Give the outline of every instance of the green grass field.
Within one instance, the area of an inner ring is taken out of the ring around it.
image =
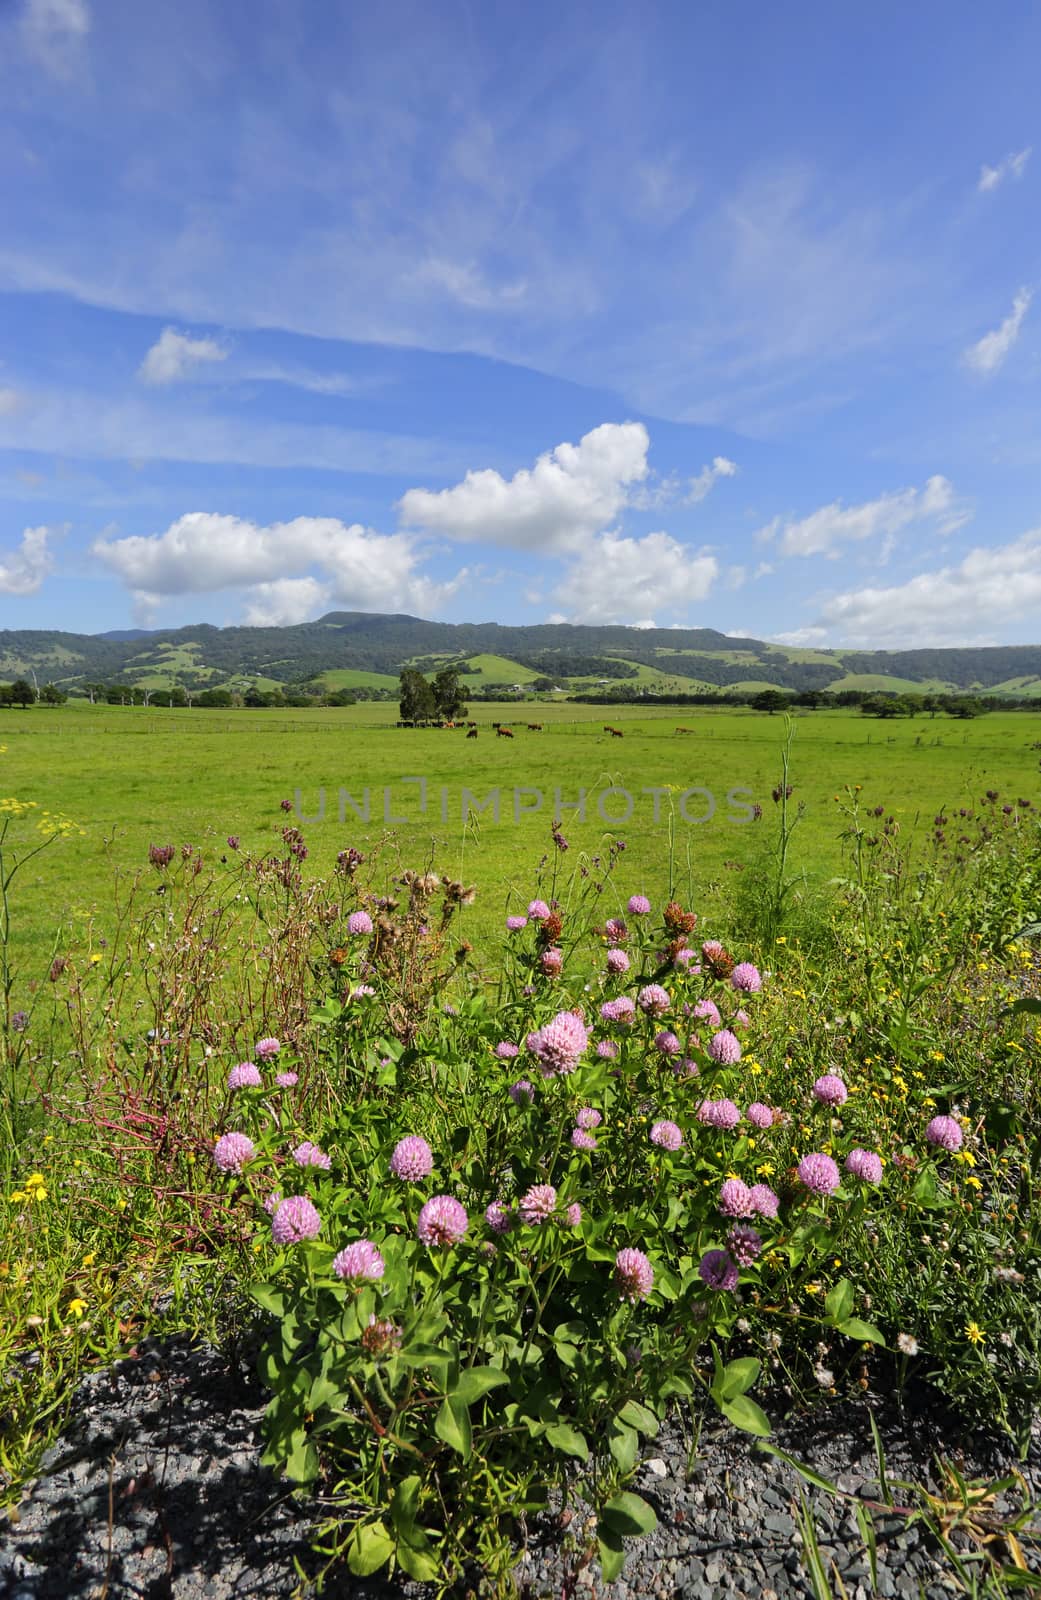
[[[252,852],[275,849],[284,821],[279,802],[299,795],[302,817],[317,819],[325,790],[325,817],[302,824],[310,852],[306,870],[325,873],[346,844],[367,848],[391,834],[406,866],[433,857],[439,868],[478,885],[471,936],[499,922],[509,891],[526,901],[557,814],[573,849],[595,855],[609,836],[627,840],[626,882],[659,896],[673,879],[687,900],[705,910],[761,852],[775,815],[769,793],[779,777],[784,719],[743,711],[515,704],[474,708],[481,735],[469,741],[462,731],[398,729],[394,704],[371,703],[340,709],[245,712],[92,707],[81,701],[58,710],[10,711],[1,727],[3,793],[69,815],[84,834],[55,843],[27,866],[12,890],[13,943],[19,953],[47,951],[59,924],[74,944],[112,929],[114,871],[146,874],[149,843],[189,843],[220,856],[231,833]],[[884,725],[853,713],[827,712],[797,718],[793,763],[794,794],[806,810],[793,847],[794,863],[819,882],[839,867],[835,795],[846,785],[862,784],[864,799],[886,805],[906,831],[942,807],[970,804],[988,788],[1037,800],[1037,719],[1025,714],[994,714],[970,723],[924,718]],[[710,791],[716,809],[702,792],[686,800],[689,822],[679,812],[681,796],[690,787]],[[764,806],[763,823],[738,821],[752,801]],[[495,738],[494,719],[515,727],[513,740]],[[13,825],[8,848],[29,835],[22,821]],[[426,779],[426,811],[420,809],[420,785],[407,779]],[[606,721],[623,730],[620,740],[602,731]],[[543,722],[541,734],[526,731],[527,720]],[[581,789],[586,791],[584,819],[577,810]],[[489,801],[498,789],[499,819]]]

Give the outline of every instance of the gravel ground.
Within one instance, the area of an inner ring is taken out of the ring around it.
[[[83,1380],[65,1433],[49,1451],[13,1522],[0,1526],[0,1595],[7,1600],[228,1600],[285,1600],[312,1592],[297,1576],[294,1560],[311,1570],[306,1513],[258,1462],[263,1396],[248,1371],[211,1348],[176,1339],[142,1344],[134,1356]],[[705,1427],[689,1474],[687,1441],[673,1421],[653,1440],[633,1486],[656,1506],[658,1530],[632,1547],[620,1580],[607,1587],[585,1552],[583,1511],[539,1518],[516,1570],[522,1600],[685,1596],[703,1600],[737,1594],[773,1600],[813,1594],[804,1569],[796,1513],[802,1479],[783,1463],[760,1455],[750,1440],[722,1424]],[[774,1442],[862,1499],[878,1492],[867,1404],[849,1404],[779,1427]],[[934,1482],[933,1456],[940,1448],[978,1475],[1000,1471],[1011,1459],[998,1442],[966,1438],[935,1409],[900,1415],[891,1401],[873,1403],[892,1477]],[[876,1513],[879,1595],[945,1600],[961,1591],[921,1530],[899,1515]],[[866,1600],[873,1593],[868,1562],[851,1504],[814,1490],[811,1497],[822,1553],[836,1595],[835,1568],[851,1600]],[[344,1576],[327,1583],[324,1595],[359,1600],[419,1600],[432,1592],[420,1586]],[[1023,1472],[1035,1496],[1041,1497],[1041,1437],[1038,1433]]]

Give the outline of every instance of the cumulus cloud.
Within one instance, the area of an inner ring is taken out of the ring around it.
[[[153,386],[163,386],[182,381],[200,364],[225,361],[228,351],[214,340],[205,338],[195,339],[168,326],[146,354],[138,373],[142,381]]]
[[[91,27],[90,13],[85,0],[28,0],[22,15],[22,36],[29,54],[56,78],[68,79],[74,76],[82,64],[84,46]]]
[[[886,541],[912,523],[931,521],[939,533],[948,534],[968,520],[969,513],[958,504],[951,483],[940,474],[929,477],[923,489],[910,488],[883,495],[872,501],[848,507],[836,500],[803,519],[785,522],[778,518],[759,531],[755,538],[761,543],[778,540],[783,555],[805,557],[824,554],[834,558],[842,545],[877,539],[884,550]]]
[[[973,548],[960,563],[920,575],[899,586],[860,589],[836,595],[824,606],[820,621],[833,636],[850,645],[907,646],[985,644],[1006,636],[1010,623],[1025,622],[1034,636],[1041,625],[1041,529],[1034,529],[1005,546]]]
[[[720,571],[716,557],[704,552],[694,552],[664,532],[654,532],[638,539],[607,532],[592,540],[582,554],[571,561],[554,592],[569,621],[584,623],[627,623],[644,628],[655,625],[645,620],[660,613],[673,615],[706,598]]]
[[[46,526],[24,529],[19,546],[12,550],[0,551],[0,593],[16,596],[27,596],[37,592],[46,578],[53,570],[55,563],[54,557],[48,546],[48,541],[54,531]]]
[[[983,193],[996,188],[1009,178],[1015,180],[1021,178],[1031,153],[1031,146],[1016,153],[1010,153],[996,166],[992,167],[985,164],[981,167],[981,171],[978,183],[978,190]]]
[[[1033,297],[1033,291],[1022,287],[1015,296],[1012,310],[998,328],[988,333],[964,352],[963,359],[965,364],[982,376],[991,376],[999,371],[1018,339],[1022,325]]]
[[[810,625],[798,629],[774,634],[769,637],[773,642],[794,648],[802,648],[811,647],[821,643],[827,638],[827,629],[819,625]]]
[[[312,577],[294,579],[282,579],[255,585],[249,592],[248,601],[243,618],[245,624],[253,626],[280,626],[301,623],[321,614],[332,602],[330,586]]]
[[[437,533],[460,542],[479,542],[534,550],[566,552],[605,528],[628,503],[631,488],[647,479],[649,438],[645,427],[640,423],[607,424],[584,435],[578,445],[563,443],[539,457],[532,469],[520,469],[509,481],[493,469],[468,472],[463,482],[445,490],[409,489],[398,507],[402,525]]]
[[[738,470],[734,462],[723,456],[716,456],[710,465],[705,466],[698,475],[689,481],[688,491],[685,497],[685,504],[695,504],[704,499],[719,479],[734,477]]]
[[[330,603],[364,611],[413,611],[424,617],[436,612],[465,578],[465,572],[442,584],[419,571],[420,552],[414,539],[406,534],[383,535],[357,524],[347,525],[335,518],[300,517],[288,522],[262,526],[233,516],[200,512],[183,515],[161,534],[97,540],[91,552],[139,596],[158,597],[233,589],[243,591],[252,614],[269,620],[301,620]]]

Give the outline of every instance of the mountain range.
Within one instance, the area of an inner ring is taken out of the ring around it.
[[[73,694],[92,684],[117,682],[155,688],[275,687],[308,683],[373,693],[394,691],[403,665],[430,672],[447,663],[459,664],[468,692],[500,686],[512,689],[544,679],[576,691],[622,680],[650,692],[716,689],[875,690],[990,693],[1025,698],[1041,698],[1041,645],[872,651],[798,648],[701,629],[665,629],[557,624],[526,626],[432,622],[405,615],[332,612],[314,621],[279,627],[191,625],[175,629],[127,629],[95,634],[40,630],[0,631],[0,681],[32,674]]]

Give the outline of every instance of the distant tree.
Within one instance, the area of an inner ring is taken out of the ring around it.
[[[438,672],[433,683],[432,692],[437,714],[444,720],[455,720],[465,715],[466,705],[459,681],[459,669],[447,666]]]
[[[766,712],[772,715],[779,711],[785,711],[789,706],[792,698],[780,691],[770,689],[757,694],[752,701],[753,709]]]
[[[59,706],[66,703],[68,696],[49,681],[44,686],[40,693],[40,703],[50,706]]]
[[[197,704],[202,707],[211,708],[230,708],[233,703],[232,692],[226,688],[211,688],[202,691],[197,698]]]
[[[323,704],[329,707],[341,707],[357,704],[357,697],[350,689],[336,689],[328,692],[323,698]]]
[[[414,669],[406,668],[400,672],[399,679],[400,686],[399,707],[400,720],[414,724],[434,718],[437,709],[432,687],[423,675]]]
[[[18,678],[10,685],[9,698],[9,704],[25,708],[35,703],[36,695],[33,686],[24,678]]]

